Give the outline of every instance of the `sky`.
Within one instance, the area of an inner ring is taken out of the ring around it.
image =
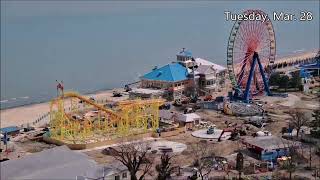
[[[292,21],[288,22],[272,21],[276,36],[277,55],[285,55],[297,50],[309,50],[319,48],[319,1],[227,1],[202,1],[198,2],[190,1],[157,1],[153,2],[139,1],[32,1],[1,1],[1,101],[18,97],[51,96],[55,95],[55,79],[63,80],[67,89],[85,92],[108,88],[121,87],[125,84],[136,80],[155,66],[160,66],[174,61],[176,53],[184,47],[192,51],[194,56],[208,59],[215,63],[226,65],[226,48],[230,31],[233,25],[233,21],[226,21],[224,12],[240,13],[248,9],[259,9],[269,14],[276,12],[292,13],[299,17],[301,11],[311,12],[313,17],[312,21]]]

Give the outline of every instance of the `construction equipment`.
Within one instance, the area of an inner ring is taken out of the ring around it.
[[[199,91],[204,93],[204,99],[202,100],[207,101],[211,101],[213,98],[211,94],[211,93],[208,92],[208,91],[198,88]]]
[[[125,85],[124,90],[127,92],[131,91],[133,89],[128,86],[130,85]]]
[[[271,120],[270,117],[262,116],[253,116],[245,118],[245,121],[243,122],[250,124],[251,124],[259,128],[261,128],[265,127],[266,123],[266,122]]]
[[[205,95],[204,101],[209,101],[213,100],[213,99],[212,95],[207,95],[206,97]]]
[[[173,105],[176,106],[182,106],[182,104],[181,99],[178,99],[174,100],[174,101]]]
[[[141,82],[139,81],[138,81],[131,83],[127,84],[124,86],[124,90],[127,92],[131,91],[132,89],[130,86]]]
[[[52,101],[50,107],[50,137],[56,139],[71,142],[78,142],[85,143],[93,140],[98,141],[102,137],[110,139],[136,134],[145,133],[150,129],[152,131],[159,127],[159,106],[165,102],[161,99],[141,100],[130,100],[118,102],[118,106],[111,110],[76,93],[72,92],[68,92]],[[73,118],[71,114],[75,114],[82,111],[91,109],[91,112],[94,112],[94,116],[86,117],[79,120]],[[80,99],[85,108],[81,110],[78,103]],[[93,107],[95,111],[92,111]]]
[[[113,97],[121,97],[123,95],[121,93],[117,91],[113,91]]]
[[[169,103],[167,103],[162,105],[158,108],[161,110],[170,110],[171,106]]]
[[[247,133],[243,131],[242,128],[243,127],[234,127],[232,128],[227,128],[223,129],[223,130],[220,135],[218,139],[218,142],[220,142],[222,137],[224,133],[229,132],[231,132],[231,137],[228,139],[233,140],[238,140],[240,135],[242,134],[243,135]]]

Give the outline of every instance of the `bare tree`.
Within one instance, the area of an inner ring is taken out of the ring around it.
[[[312,114],[313,119],[314,118],[311,122],[311,127],[315,128],[316,129],[320,128],[320,110],[316,109],[318,110],[314,110]]]
[[[296,151],[297,144],[295,142],[291,142],[291,141],[286,140],[282,142],[283,144],[283,146],[282,147],[287,149],[287,156],[288,156],[287,160],[283,163],[282,168],[286,170],[289,174],[289,179],[292,180],[292,175],[296,170],[296,165],[298,157],[298,155]]]
[[[171,179],[171,175],[176,167],[173,167],[173,162],[174,155],[170,155],[169,153],[164,152],[161,156],[160,160],[161,160],[160,164],[156,165],[156,167],[155,168],[158,173],[158,175],[157,180],[164,180]]]
[[[299,137],[299,133],[301,129],[302,126],[308,126],[310,123],[310,119],[306,116],[306,112],[305,112],[300,109],[295,108],[297,109],[292,110],[289,115],[291,116],[290,121],[290,123],[297,131],[296,137],[298,138]]]
[[[192,145],[191,147],[193,155],[193,163],[194,167],[196,167],[201,178],[203,180],[208,177],[213,168],[213,164],[212,159],[215,156],[209,144],[206,143],[206,141],[203,142],[201,141],[197,143]]]
[[[290,158],[287,158],[289,159],[285,162],[284,166],[285,170],[289,173],[289,179],[292,180],[292,175],[295,171],[296,170],[295,157],[294,158],[295,154],[294,156],[295,151],[294,149],[290,147],[289,150],[289,154],[288,154]]]
[[[147,151],[148,153],[148,144],[146,143],[131,143],[127,144],[123,143],[118,146],[114,148],[109,148],[109,152],[112,157],[119,161],[125,166],[126,166],[130,174],[130,179],[133,180],[140,180],[145,179],[146,174],[148,173],[152,166],[152,158],[149,157]],[[139,178],[137,176],[137,171],[142,172],[138,174],[141,174]]]

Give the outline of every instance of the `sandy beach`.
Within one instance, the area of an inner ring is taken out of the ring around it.
[[[1,128],[11,126],[18,126],[30,124],[42,116],[49,112],[50,108],[50,102],[44,102],[46,103],[42,103],[29,105],[13,108],[2,110],[0,112],[0,126]],[[124,100],[128,98],[128,95],[124,95],[121,97],[112,97],[113,95],[113,90],[107,90],[103,91],[100,91],[94,94],[89,94],[84,96],[89,97],[93,97],[97,100],[103,100],[107,99],[109,101],[117,101]],[[123,91],[123,89],[116,89],[119,91]],[[66,104],[66,107],[68,107],[68,104]]]

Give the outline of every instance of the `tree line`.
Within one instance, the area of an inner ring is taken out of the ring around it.
[[[297,90],[302,90],[302,84],[300,75],[299,71],[297,71],[292,73],[292,77],[291,78],[287,75],[281,75],[280,73],[276,72],[270,75],[269,81],[269,85],[272,86],[277,86],[280,88],[286,89],[285,90],[285,91],[289,88],[293,88]]]

